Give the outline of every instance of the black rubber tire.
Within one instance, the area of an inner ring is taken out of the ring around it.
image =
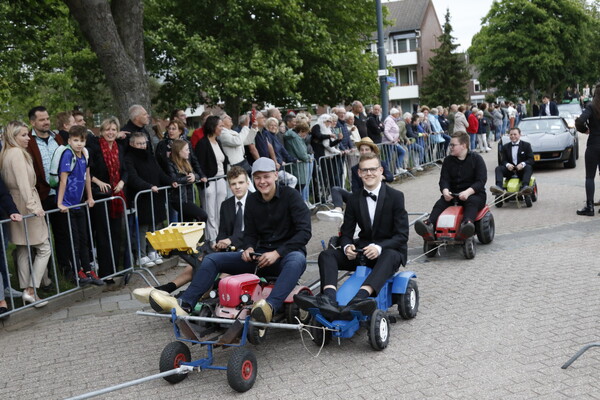
[[[535,182],[533,188],[533,193],[531,194],[531,198],[532,202],[536,202],[538,198],[538,191],[537,182]]]
[[[229,386],[237,392],[245,392],[252,388],[255,382],[257,375],[257,361],[255,355],[251,350],[244,347],[241,347],[236,349],[228,360],[227,369],[227,378]]]
[[[476,253],[475,246],[475,242],[474,237],[469,237],[471,238],[466,239],[464,244],[463,247],[463,254],[466,259],[472,259],[474,258]]]
[[[575,149],[573,148],[571,152],[571,154],[567,162],[565,164],[564,162],[564,167],[568,169],[572,169],[576,167],[576,160],[575,153]]]
[[[296,316],[302,324],[308,324],[311,318],[310,312],[301,309],[294,303],[289,303],[285,305],[285,311],[286,319],[289,324],[297,324]],[[298,292],[301,293],[310,295],[312,293],[307,289],[303,289]]]
[[[198,315],[200,317],[213,317],[213,310],[209,305],[205,304],[204,304],[201,309]],[[198,325],[207,328],[212,326],[213,324],[209,322],[199,321],[198,320]]]
[[[312,335],[313,341],[317,346],[326,345],[330,343],[332,338],[332,332],[330,331],[321,329],[322,325],[313,317],[310,321],[310,326],[309,331]]]
[[[165,372],[179,367],[182,362],[191,362],[191,354],[188,346],[183,343],[178,341],[174,341],[165,346],[161,354],[159,365],[160,372]],[[187,378],[188,374],[178,374],[169,376],[163,378],[172,385],[182,381]]]
[[[266,340],[268,334],[268,330],[267,328],[263,328],[255,327],[251,325],[248,329],[247,336],[248,341],[252,344],[254,345],[258,345],[262,343]]]
[[[370,344],[373,349],[379,351],[384,350],[388,346],[389,342],[389,338],[390,330],[389,320],[386,314],[383,310],[378,309],[373,312],[371,317],[370,322],[368,333],[368,339]]]
[[[484,217],[475,223],[477,237],[480,243],[484,244],[488,244],[492,242],[494,238],[495,234],[495,223],[494,218],[491,212],[489,212],[484,215]]]
[[[414,318],[418,314],[419,300],[419,291],[417,283],[411,278],[408,283],[407,288],[405,293],[399,295],[398,308],[399,314],[401,318],[406,320]]]
[[[525,195],[524,198],[525,203],[528,208],[532,207],[533,203],[532,198],[530,195]]]
[[[431,258],[435,257],[437,254],[437,248],[436,251],[429,251],[436,247],[436,246],[433,242],[429,241],[424,241],[423,246],[423,251],[426,256],[426,257]]]

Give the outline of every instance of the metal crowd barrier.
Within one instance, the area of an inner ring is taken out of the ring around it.
[[[80,289],[81,285],[77,276],[77,256],[74,251],[73,240],[73,231],[71,225],[71,212],[66,213],[69,236],[69,243],[71,254],[69,254],[75,287],[61,292],[59,278],[64,273],[57,270],[57,262],[55,252],[55,238],[52,233],[52,226],[49,218],[50,214],[61,212],[58,208],[45,212],[45,219],[48,229],[48,239],[51,250],[50,258],[47,269],[51,269],[55,294],[40,300],[49,301]],[[10,280],[10,267],[8,262],[6,241],[3,229],[0,229],[1,246],[3,250],[2,259],[6,268],[10,293],[6,297],[12,309],[5,314],[9,315],[19,310],[37,306],[39,302],[16,307],[15,298],[12,293],[12,286]],[[86,202],[68,207],[69,210],[81,206],[86,212],[86,227],[90,256],[90,264],[97,265],[97,258],[96,243],[92,221],[90,215],[90,210]],[[110,230],[108,207],[108,202],[115,200],[122,202],[125,210],[127,205],[122,197],[115,196],[95,201],[94,207],[103,207],[106,220],[109,245],[113,250],[113,240]],[[29,240],[27,221],[37,216],[33,214],[23,215],[23,221],[27,244],[30,279],[34,279],[32,254],[36,254]],[[116,257],[112,257],[112,273],[102,278],[107,279],[129,273],[138,273],[134,269],[133,263],[128,268],[118,271],[118,266],[115,261]],[[122,216],[121,230],[124,224],[127,246],[125,250],[131,261],[131,244],[126,213]],[[33,281],[34,295],[38,296],[38,287],[42,282]],[[8,219],[0,221],[1,228],[10,223],[17,223]],[[17,259],[13,257],[14,270],[18,275],[18,268]],[[71,279],[70,275],[62,278]],[[63,241],[64,238],[57,238]]]

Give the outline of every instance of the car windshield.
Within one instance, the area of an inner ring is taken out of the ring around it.
[[[522,135],[527,135],[539,133],[543,133],[558,134],[563,132],[566,130],[564,125],[561,119],[536,119],[534,120],[522,120],[518,125],[521,130]]]
[[[560,104],[556,107],[558,107],[559,112],[566,111],[570,112],[572,114],[577,116],[581,114],[582,112],[581,106],[577,103],[572,103],[570,104]]]

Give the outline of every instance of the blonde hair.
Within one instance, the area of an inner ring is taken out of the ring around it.
[[[111,125],[115,125],[117,130],[117,132],[120,128],[120,124],[118,118],[117,118],[113,116],[103,120],[100,126],[100,135],[107,130],[110,126]]]
[[[181,139],[177,139],[172,142],[171,147],[171,153],[170,157],[172,161],[180,172],[187,173],[193,172],[193,170],[189,160],[182,158],[179,154],[184,147],[190,144],[186,141]]]
[[[31,156],[27,150],[19,145],[16,141],[16,137],[20,132],[23,128],[27,128],[27,125],[20,121],[12,121],[7,124],[5,129],[4,138],[4,144],[0,153],[0,165],[3,161],[6,153],[10,148],[17,148],[21,149],[27,162],[32,164],[32,160]]]

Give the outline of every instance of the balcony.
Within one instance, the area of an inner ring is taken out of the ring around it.
[[[414,51],[412,52],[399,53],[389,54],[386,55],[389,66],[390,65],[393,67],[409,65],[417,65],[417,52]]]
[[[394,86],[389,89],[389,100],[393,100],[412,99],[419,98],[419,85],[410,85],[408,86]]]

